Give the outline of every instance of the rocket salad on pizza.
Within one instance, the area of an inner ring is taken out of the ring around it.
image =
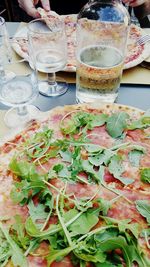
[[[101,106],[79,105],[58,107],[48,113],[48,117],[42,121],[33,121],[20,133],[10,140],[5,142],[0,148],[0,177],[1,181],[0,198],[0,266],[40,267],[63,267],[146,267],[150,266],[150,160],[150,112],[144,113],[135,109],[114,104]]]

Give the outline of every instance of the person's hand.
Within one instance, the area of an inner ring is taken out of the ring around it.
[[[19,5],[28,15],[33,17],[36,18],[40,17],[40,16],[35,6],[38,4],[39,0],[18,0]],[[49,0],[40,0],[41,3],[43,8],[47,11],[51,10],[50,9],[50,7]]]
[[[141,5],[147,2],[147,0],[123,0],[123,3],[127,4],[132,7],[140,6]]]

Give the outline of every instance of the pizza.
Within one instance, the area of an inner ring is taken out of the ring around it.
[[[0,178],[1,182],[0,193],[0,266],[41,267],[108,267],[146,267],[150,266],[150,143],[150,113],[125,106],[115,104],[95,105],[83,104],[57,107],[46,114],[45,119],[37,121],[34,120],[24,128],[21,132],[4,142],[0,147]]]
[[[125,60],[125,67],[123,68],[127,69],[136,65],[136,63],[139,64],[147,58],[150,54],[150,46],[148,43],[144,44],[138,44],[137,41],[142,35],[143,37],[143,30],[139,27],[131,23],[130,30],[127,47],[127,54]]]
[[[66,66],[64,70],[69,71],[76,71],[76,58],[75,54],[76,46],[76,30],[77,16],[73,14],[71,15],[63,15],[59,16],[56,12],[50,11],[52,12],[48,12],[44,11],[41,7],[38,10],[42,18],[44,18],[48,26],[48,23],[49,19],[53,19],[55,17],[57,18],[58,16],[64,21],[65,25],[67,39],[68,53],[68,60]],[[144,34],[142,29],[141,28],[137,26],[132,24],[130,27],[130,31],[128,40],[127,51],[125,60],[124,69],[126,69],[130,68],[139,64],[150,55],[150,48],[148,43],[141,45],[137,44],[137,38],[138,38]],[[28,59],[28,50],[27,29],[23,28],[15,35],[13,45],[14,50],[21,56],[27,59]],[[102,36],[103,39],[106,35],[106,33],[104,33]],[[116,33],[116,28],[115,31]]]

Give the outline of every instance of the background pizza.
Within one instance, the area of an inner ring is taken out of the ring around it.
[[[144,33],[142,29],[132,24],[130,27],[130,31],[128,41],[126,57],[124,66],[124,70],[130,68],[139,64],[150,55],[150,47],[149,43],[148,43],[141,45],[137,44],[137,40],[140,36],[144,35]],[[65,23],[67,39],[68,51],[68,59],[67,64],[65,68],[65,71],[76,71],[76,60],[75,56],[76,42],[76,24],[77,16],[75,15],[62,15],[61,17],[64,21]],[[19,29],[15,35],[14,38],[13,43],[13,47],[16,52],[22,57],[28,59],[28,50],[27,31],[27,27],[22,27],[24,28]]]
[[[76,267],[82,266],[91,267],[107,266],[132,267],[148,267],[150,262],[149,244],[150,232],[150,185],[150,164],[149,160],[150,154],[150,114],[136,109],[115,104],[100,106],[83,104],[71,106],[58,107],[48,113],[45,119],[41,121],[33,121],[23,131],[4,143],[0,148],[0,177],[1,181],[0,194],[0,249],[1,253],[0,266],[41,267],[55,266]]]

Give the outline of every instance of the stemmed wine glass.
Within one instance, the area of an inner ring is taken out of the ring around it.
[[[19,60],[13,56],[10,61],[7,57],[4,57],[2,64],[2,71],[0,71],[0,101],[4,104],[11,107],[5,115],[4,120],[6,125],[11,128],[18,127],[34,118],[36,118],[39,112],[39,110],[35,106],[29,105],[38,95],[38,86],[37,77],[35,69],[31,69],[28,65],[24,58]]]
[[[28,24],[28,33],[29,47],[30,65],[35,64],[36,68],[39,72],[47,74],[47,78],[43,80],[38,81],[39,91],[42,94],[46,96],[58,96],[64,94],[67,90],[68,87],[66,82],[56,82],[56,72],[64,69],[67,61],[67,45],[66,38],[65,29],[63,21],[61,21],[59,17],[51,17],[53,18],[49,18],[47,22],[44,18],[36,19],[32,21]]]

